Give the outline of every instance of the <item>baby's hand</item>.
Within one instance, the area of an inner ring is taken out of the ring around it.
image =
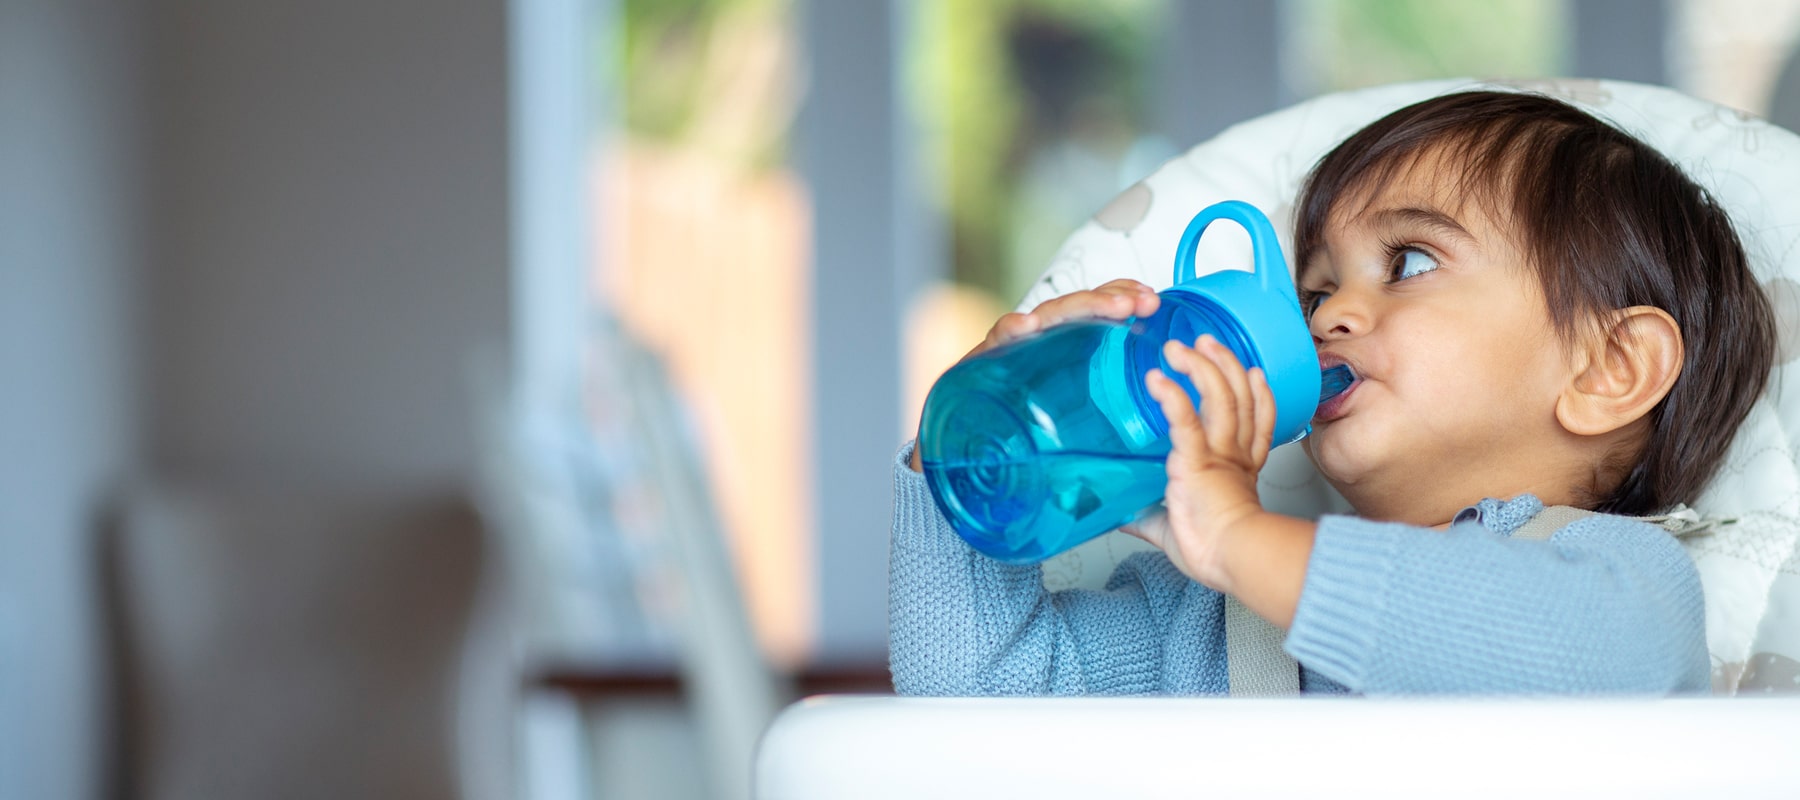
[[[1054,325],[1082,319],[1108,319],[1123,320],[1135,316],[1150,316],[1159,307],[1160,299],[1155,290],[1143,283],[1129,279],[1116,279],[1091,290],[1078,291],[1046,300],[1028,313],[1013,312],[1003,315],[988,332],[987,336],[961,359],[965,361],[982,352],[1011,342]],[[910,466],[916,472],[922,470],[920,448],[915,447]]]
[[[1220,546],[1230,526],[1255,517],[1262,511],[1256,490],[1256,479],[1270,452],[1275,416],[1273,395],[1261,368],[1246,371],[1233,353],[1211,336],[1202,336],[1194,348],[1171,340],[1164,348],[1169,366],[1189,378],[1203,399],[1197,415],[1190,395],[1158,369],[1147,374],[1147,387],[1168,418],[1172,448],[1167,460],[1166,512],[1154,513],[1122,529],[1157,546],[1188,576],[1215,589],[1226,590]]]
[[[1081,319],[1127,319],[1133,316],[1148,316],[1157,310],[1160,300],[1155,290],[1143,283],[1129,279],[1116,279],[1091,290],[1078,291],[1046,300],[1028,313],[1009,313],[1002,316],[990,330],[986,338],[966,355],[963,360],[989,349],[997,347],[1052,326]]]

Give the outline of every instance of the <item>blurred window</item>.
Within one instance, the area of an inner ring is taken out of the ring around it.
[[[804,650],[813,582],[807,512],[810,500],[805,429],[810,386],[807,363],[809,200],[786,157],[797,95],[795,34],[789,0],[623,0],[594,28],[597,36],[611,36],[616,63],[595,65],[596,79],[611,81],[617,105],[594,132],[589,175],[598,231],[593,296],[635,337],[663,359],[695,422],[700,451],[758,638],[772,661],[790,666]],[[589,391],[603,395],[609,387],[595,384]]]
[[[1046,268],[1063,240],[1112,197],[1197,141],[1173,141],[1156,129],[1158,94],[1160,63],[1171,43],[1197,41],[1196,30],[1166,31],[1172,25],[1206,25],[1204,14],[1178,14],[1171,0],[996,0],[979,3],[921,0],[904,4],[912,30],[905,53],[910,102],[926,133],[933,201],[947,231],[947,282],[916,297],[906,319],[906,410],[914,421],[930,383],[982,336]],[[1525,78],[1557,75],[1567,62],[1568,12],[1564,0],[1494,0],[1478,3],[1419,0],[1291,0],[1279,7],[1278,36],[1289,99],[1397,81],[1456,76]]]
[[[1754,114],[1778,116],[1777,121],[1792,125],[1800,116],[1800,108],[1772,106],[1781,74],[1793,57],[1796,34],[1800,32],[1800,0],[1671,0],[1672,21],[1669,51],[1671,84],[1693,95]],[[1790,90],[1795,96],[1786,103],[1800,103],[1800,85]]]
[[[980,3],[923,0],[910,4],[914,29],[906,54],[910,102],[930,137],[927,154],[934,179],[932,201],[947,222],[951,280],[990,293],[1009,306],[1036,278],[1062,239],[1113,195],[1151,170],[1174,151],[1150,134],[1152,71],[1160,44],[1158,23],[1165,5],[1161,0],[1004,0]]]
[[[1440,2],[1436,0],[1290,0],[1288,62],[1292,87],[1297,97],[1403,81],[1453,77],[1525,78],[1557,76],[1566,69],[1569,16],[1564,0],[1487,0],[1483,2]]]

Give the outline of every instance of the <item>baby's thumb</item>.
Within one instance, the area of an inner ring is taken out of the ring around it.
[[[1142,512],[1131,521],[1119,527],[1118,530],[1148,543],[1161,549],[1166,540],[1169,527],[1168,515],[1165,507],[1160,503]]]

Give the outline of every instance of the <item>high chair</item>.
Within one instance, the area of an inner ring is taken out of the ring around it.
[[[1779,321],[1780,348],[1769,388],[1744,423],[1715,479],[1691,506],[1703,516],[1737,520],[1684,542],[1702,577],[1715,697],[1791,695],[1752,702],[1699,699],[1444,701],[1052,698],[1048,699],[827,698],[808,700],[785,711],[764,735],[755,783],[760,798],[887,797],[1311,796],[1323,792],[1411,796],[1481,793],[1800,796],[1800,695],[1800,397],[1786,391],[1800,339],[1800,137],[1750,115],[1658,87],[1612,81],[1564,79],[1493,84],[1458,80],[1410,83],[1328,95],[1240,124],[1172,160],[1116,198],[1069,238],[1018,308],[1124,277],[1166,289],[1175,245],[1194,211],[1226,198],[1247,201],[1269,214],[1290,257],[1293,205],[1308,169],[1338,141],[1394,109],[1441,93],[1480,88],[1542,92],[1573,103],[1633,133],[1668,156],[1717,198],[1731,216]],[[1307,518],[1349,510],[1297,448],[1276,448],[1259,480],[1260,495],[1269,509]],[[1046,562],[1043,581],[1051,589],[1100,587],[1120,559],[1149,545],[1115,532]],[[1248,239],[1209,235],[1200,241],[1199,269],[1251,264]]]

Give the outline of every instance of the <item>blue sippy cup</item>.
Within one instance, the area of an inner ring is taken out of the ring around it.
[[[1037,562],[1132,521],[1163,498],[1167,482],[1165,464],[1170,448],[1167,420],[1144,384],[1148,369],[1159,368],[1201,402],[1195,386],[1165,363],[1162,347],[1171,338],[1190,344],[1209,333],[1235,352],[1245,368],[1263,367],[1277,406],[1273,442],[1286,444],[1304,436],[1320,398],[1322,370],[1273,227],[1264,215],[1248,203],[1229,201],[1206,207],[1189,222],[1175,254],[1174,286],[1162,292],[1156,313],[1124,321],[1086,320],[1058,325],[968,359],[950,369],[934,385],[925,403],[919,437],[922,466],[934,499],[956,531],[976,549],[1003,562]],[[1254,251],[1253,271],[1225,270],[1195,278],[1194,257],[1199,238],[1210,224],[1223,218],[1247,229]]]

